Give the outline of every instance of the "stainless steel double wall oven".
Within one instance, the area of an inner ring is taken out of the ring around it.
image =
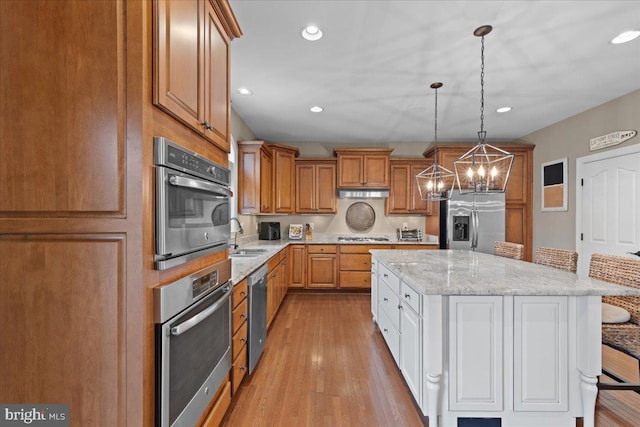
[[[231,260],[226,260],[170,284],[154,288],[156,335],[156,425],[163,427],[195,425],[231,368],[231,296],[233,289],[231,281]]]
[[[156,269],[163,270],[188,261],[195,258],[227,248],[230,235],[230,214],[229,199],[231,195],[230,187],[230,170],[200,155],[162,137],[154,137],[156,184],[156,252],[155,257]]]

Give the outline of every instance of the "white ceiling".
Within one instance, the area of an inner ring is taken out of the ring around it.
[[[445,84],[438,92],[438,141],[474,141],[480,125],[480,38],[473,36],[474,29],[485,24],[493,25],[493,30],[485,39],[485,127],[488,141],[512,140],[640,88],[640,38],[626,44],[612,45],[609,40],[623,31],[640,28],[640,1],[298,1],[230,0],[244,36],[232,42],[231,80],[232,106],[259,139],[280,142],[426,142],[434,140],[434,92],[428,86],[437,80]],[[310,23],[318,24],[325,36],[318,41],[308,42],[300,36],[301,28]],[[234,93],[241,85],[249,88],[255,93],[248,97]],[[514,107],[510,113],[499,114],[494,110],[502,105]],[[314,105],[324,106],[324,113],[311,113],[308,109]]]

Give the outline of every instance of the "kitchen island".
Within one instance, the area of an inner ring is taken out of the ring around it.
[[[460,421],[473,419],[474,425],[531,426],[575,426],[576,417],[584,417],[584,427],[593,427],[598,376],[601,372],[601,295],[638,295],[637,290],[588,278],[540,265],[469,251],[432,250],[428,251],[372,250],[372,310],[374,318],[414,398],[431,426],[458,426]]]

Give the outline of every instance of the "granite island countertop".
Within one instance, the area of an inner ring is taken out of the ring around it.
[[[426,295],[569,295],[577,296],[594,295],[640,295],[640,291],[629,287],[617,285],[590,278],[580,278],[576,274],[537,264],[476,252],[460,250],[381,250],[371,249],[372,256],[377,259],[416,291]]]

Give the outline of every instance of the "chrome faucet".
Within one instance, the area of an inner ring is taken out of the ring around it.
[[[238,247],[237,241],[237,237],[238,233],[243,234],[244,232],[244,230],[238,218],[236,217],[231,217],[230,220],[230,224],[233,220],[234,221],[238,224],[239,230],[235,232],[233,249],[236,250]]]

